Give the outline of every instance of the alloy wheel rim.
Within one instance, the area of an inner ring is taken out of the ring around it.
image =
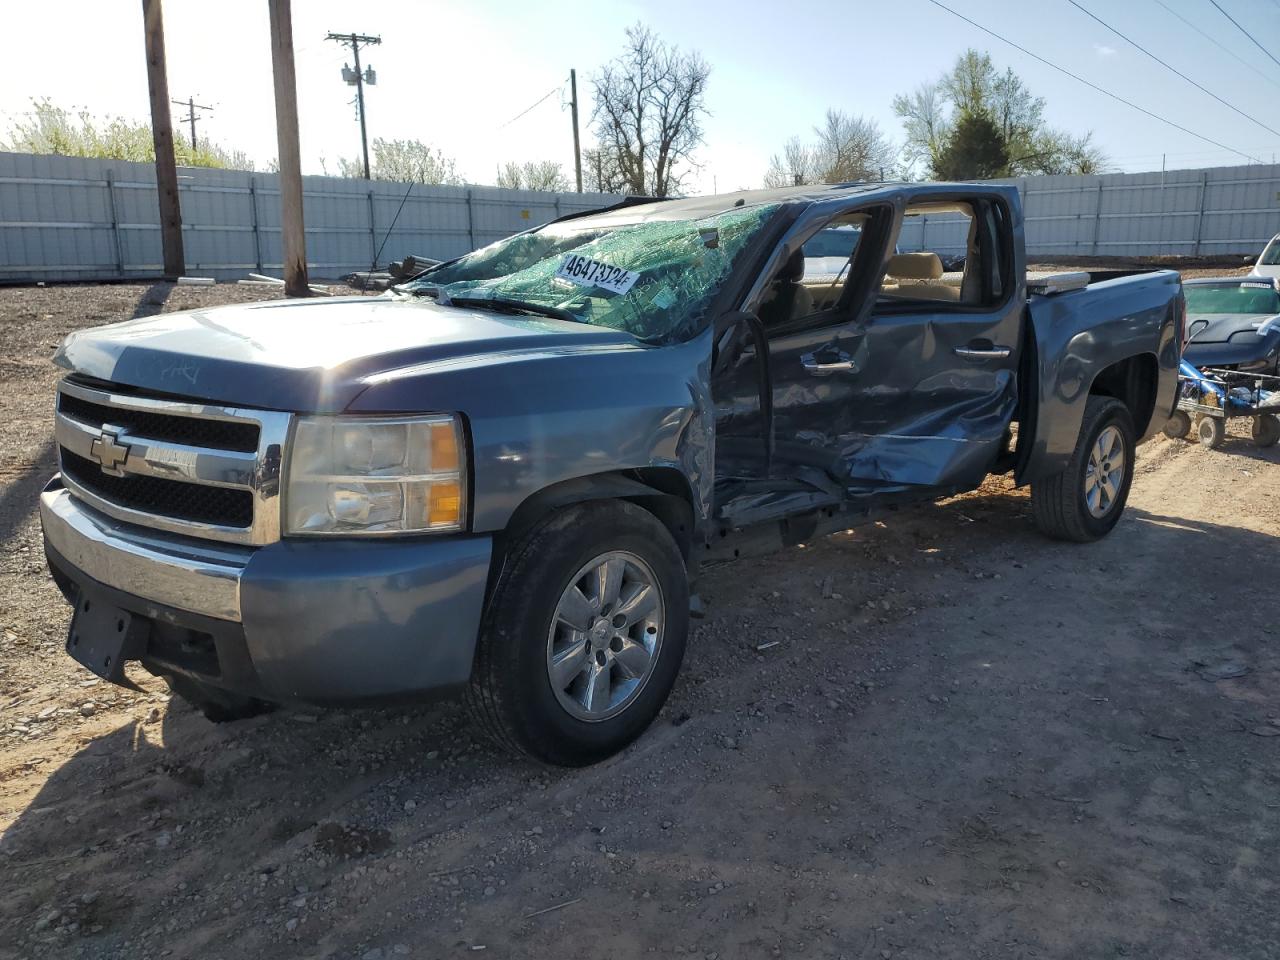
[[[618,715],[637,699],[653,672],[661,649],[665,620],[665,602],[655,574],[644,560],[627,551],[609,551],[590,560],[569,580],[556,606],[548,634],[546,656],[548,678],[560,706],[577,719],[596,723]]]
[[[1113,508],[1119,497],[1125,474],[1127,460],[1123,436],[1116,426],[1108,426],[1100,433],[1091,450],[1084,480],[1084,495],[1087,508],[1092,516],[1099,519],[1106,516]]]

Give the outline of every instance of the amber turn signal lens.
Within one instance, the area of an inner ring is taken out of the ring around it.
[[[428,525],[432,527],[446,525],[456,525],[460,523],[461,495],[460,484],[456,481],[438,481],[431,484],[428,496]]]
[[[459,470],[459,454],[457,436],[454,425],[450,423],[432,424],[430,435],[431,439],[431,470],[436,473],[453,472]]]

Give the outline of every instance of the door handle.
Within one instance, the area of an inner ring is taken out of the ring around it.
[[[954,354],[967,359],[1001,359],[1009,357],[1012,352],[1012,348],[1007,346],[977,347],[965,346],[953,348]]]
[[[858,372],[854,359],[845,358],[828,361],[820,361],[812,354],[806,354],[801,359],[802,367],[811,374],[817,376],[826,376],[841,372]]]

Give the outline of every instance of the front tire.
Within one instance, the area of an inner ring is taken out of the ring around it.
[[[664,705],[681,665],[687,636],[689,604],[687,574],[682,555],[666,527],[648,511],[623,501],[595,501],[555,511],[510,547],[506,565],[488,605],[469,692],[471,709],[491,737],[507,749],[556,765],[581,766],[600,761],[625,747],[647,728]]]
[[[1090,396],[1087,402],[1078,440],[1067,466],[1061,473],[1031,482],[1031,501],[1034,519],[1039,529],[1052,538],[1077,542],[1090,542],[1101,538],[1111,531],[1119,520],[1125,505],[1133,476],[1135,433],[1130,412],[1120,401],[1104,396]]]

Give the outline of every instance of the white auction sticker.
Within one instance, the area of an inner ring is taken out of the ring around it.
[[[597,287],[618,294],[624,294],[629,291],[639,278],[639,274],[586,257],[574,254],[567,254],[559,267],[555,276],[581,286]]]

